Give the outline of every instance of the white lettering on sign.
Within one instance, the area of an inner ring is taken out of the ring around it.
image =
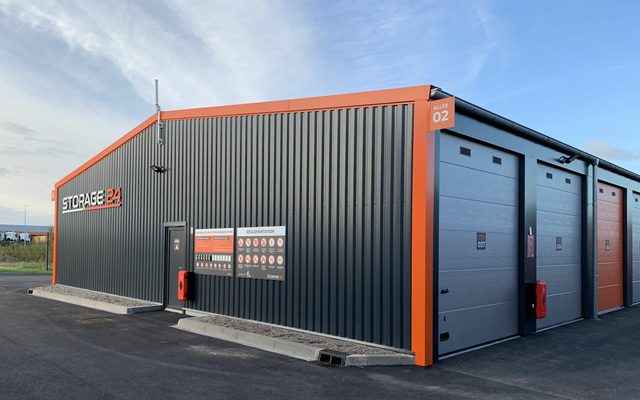
[[[449,111],[447,110],[443,110],[441,111],[434,111],[432,118],[433,123],[437,123],[449,121]]]
[[[107,208],[120,207],[122,203],[121,187],[111,187],[109,188],[90,192],[67,196],[62,199],[62,214],[84,211],[93,211]]]

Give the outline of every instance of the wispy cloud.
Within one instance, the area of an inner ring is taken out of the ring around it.
[[[413,84],[437,83],[454,91],[479,77],[496,51],[502,36],[488,0],[475,2],[470,7],[432,1],[371,2],[363,0],[289,2],[284,0],[208,1],[70,1],[42,0],[37,2],[0,0],[0,136],[0,153],[5,165],[20,165],[9,173],[0,174],[0,203],[17,210],[26,202],[43,215],[51,215],[49,191],[53,183],[116,139],[153,112],[153,78],[160,79],[160,102],[164,109],[183,108],[374,89]]]
[[[114,65],[134,89],[140,98],[152,102],[152,81],[156,76],[161,81],[164,106],[170,107],[185,107],[266,98],[275,85],[291,82],[302,82],[312,76],[306,63],[305,50],[314,48],[313,37],[308,34],[304,21],[294,5],[276,1],[265,2],[254,0],[231,3],[208,2],[202,3],[186,2],[154,3],[116,1],[112,2],[64,2],[46,1],[35,3],[7,0],[1,0],[0,9],[34,29],[56,36],[67,44],[71,50],[80,50]]]
[[[11,174],[12,172],[13,171],[9,169],[4,167],[0,167],[0,177],[6,176]]]
[[[593,154],[604,159],[614,161],[619,161],[640,160],[640,152],[631,150],[625,148],[613,146],[609,142],[602,140],[590,140],[583,145],[584,149]]]
[[[0,129],[5,130],[11,133],[25,137],[31,137],[38,134],[36,131],[26,126],[19,123],[8,121],[2,121],[0,124]]]

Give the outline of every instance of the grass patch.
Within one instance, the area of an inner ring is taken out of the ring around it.
[[[6,243],[0,246],[0,256],[5,256],[5,257],[0,257],[0,260],[4,258],[9,262],[17,261],[24,262],[39,262],[44,264],[47,253],[47,243],[33,242],[28,244],[18,243]],[[50,241],[49,248],[49,255],[51,259],[52,251],[51,246],[52,244]]]
[[[51,274],[51,266],[49,266],[49,271],[44,270],[46,266],[44,262],[11,262],[7,263],[0,263],[0,274]]]

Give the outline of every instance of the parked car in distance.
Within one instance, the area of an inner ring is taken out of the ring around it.
[[[17,234],[15,233],[17,232],[9,231],[7,232],[5,232],[4,237],[5,235],[4,240],[7,241],[18,241],[19,239]]]
[[[23,232],[25,233],[20,233],[18,236],[19,241],[22,242],[28,243],[31,242],[31,237],[29,233]]]

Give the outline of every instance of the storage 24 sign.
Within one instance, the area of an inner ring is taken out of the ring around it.
[[[286,226],[274,226],[272,227],[249,227],[237,228],[236,245],[236,276],[239,278],[249,278],[285,281]]]
[[[122,204],[122,194],[120,187],[110,187],[105,189],[63,197],[62,202],[62,214],[84,211],[94,211],[109,208],[120,207]]]

